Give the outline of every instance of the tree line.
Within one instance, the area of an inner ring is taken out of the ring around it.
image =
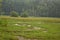
[[[3,15],[9,15],[12,13],[15,15],[17,13],[20,16],[24,15],[24,16],[35,16],[35,17],[60,17],[60,0],[29,0],[27,1],[27,0],[3,0],[3,1],[0,1],[0,3],[1,5],[0,5],[0,14],[3,14]],[[14,13],[13,12],[14,12]],[[15,13],[15,14],[14,13]]]

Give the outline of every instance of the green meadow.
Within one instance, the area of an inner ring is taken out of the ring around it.
[[[56,18],[42,17],[29,17],[25,18],[21,17],[11,17],[5,16],[1,16],[0,19],[0,40],[60,40],[60,18]]]

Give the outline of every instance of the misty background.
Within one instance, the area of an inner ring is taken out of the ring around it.
[[[20,16],[24,13],[25,13],[29,16],[40,17],[60,17],[60,0],[0,0],[0,15],[8,15],[9,16],[12,11],[14,11]]]

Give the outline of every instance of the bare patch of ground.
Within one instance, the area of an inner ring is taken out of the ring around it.
[[[47,32],[48,30],[47,29],[35,26],[33,26],[29,24],[24,23],[20,24],[17,23],[13,25],[20,26],[27,26],[29,28],[25,29],[29,31],[36,30],[42,30],[43,32]]]
[[[29,39],[19,36],[15,36],[19,39],[17,40],[38,40],[36,39]]]

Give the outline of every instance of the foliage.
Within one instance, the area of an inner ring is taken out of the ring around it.
[[[11,17],[18,17],[19,16],[17,12],[13,11],[10,13]]]
[[[22,13],[21,17],[28,17],[28,11],[26,11]]]
[[[8,26],[7,27],[0,26],[0,40],[19,40],[17,39],[17,36],[23,37],[25,39],[25,38],[28,38],[26,39],[27,40],[27,39],[31,39],[31,40],[37,39],[37,40],[60,40],[60,18],[44,18],[42,17],[42,18],[22,18],[21,17],[19,18],[18,16],[17,18],[12,18],[12,17],[0,17],[1,21],[3,20],[4,23],[6,23],[6,22],[4,22],[4,21],[9,20],[7,21],[9,23],[7,24]],[[36,30],[32,28],[37,27],[39,28],[40,27],[41,29],[40,30]],[[47,29],[47,32],[44,32],[44,29]],[[31,25],[31,27],[28,27],[27,25]],[[15,25],[15,24],[18,24],[18,25]],[[30,29],[32,29],[31,32]],[[18,23],[18,22],[20,22]],[[31,28],[31,27],[33,27]],[[1,19],[2,18],[2,19]],[[1,25],[1,24],[0,25]]]
[[[23,13],[23,8],[25,12],[27,10],[31,13],[28,13],[30,17],[31,16],[40,16],[38,17],[43,16],[46,17],[44,16],[53,17],[60,17],[60,13],[59,8],[60,10],[60,6],[59,3],[60,5],[60,0],[27,0],[29,1],[25,0],[15,0],[11,1],[13,0],[7,0],[9,1],[5,0],[2,2],[4,3],[3,6],[3,11],[8,12],[7,15],[10,11],[14,10],[18,12],[19,12],[19,14]]]

